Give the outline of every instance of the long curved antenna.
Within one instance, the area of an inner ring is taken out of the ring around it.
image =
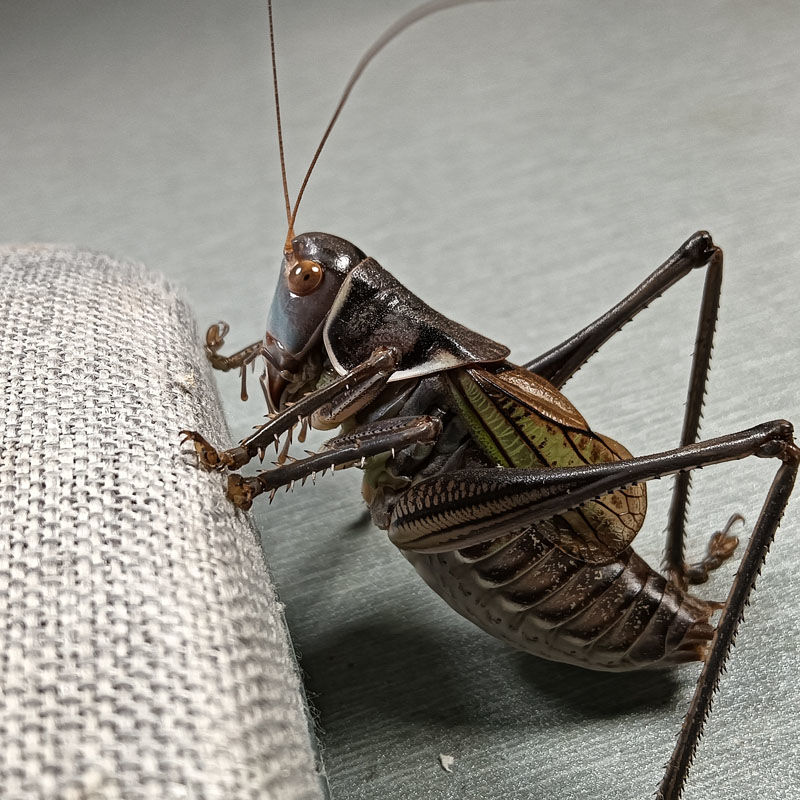
[[[411,25],[436,12],[471,2],[484,2],[489,0],[430,0],[407,13],[388,28],[363,55],[352,73],[316,150],[303,180],[292,210],[289,221],[289,236],[287,243],[291,242],[293,228],[299,205],[312,172],[323,148],[355,84],[371,60],[390,42]]]
[[[272,0],[268,0],[268,9],[270,44],[273,81],[274,103],[275,107],[278,139],[281,172],[287,219],[290,235],[288,240],[293,239],[292,231],[294,218],[289,195],[286,171],[280,109],[277,74],[274,31],[272,4]]]

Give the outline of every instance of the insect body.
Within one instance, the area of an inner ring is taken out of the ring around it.
[[[615,307],[561,344],[523,366],[510,362],[507,348],[442,316],[419,299],[378,263],[345,239],[321,233],[292,234],[298,199],[292,212],[284,179],[289,232],[264,339],[229,357],[220,354],[228,326],[214,324],[207,333],[206,352],[215,368],[243,370],[259,357],[266,363],[262,384],[271,413],[269,421],[231,450],[218,451],[198,432],[186,431],[204,468],[228,471],[228,498],[245,509],[258,497],[333,467],[359,466],[364,470],[364,494],[373,518],[437,593],[460,613],[500,639],[536,655],[596,669],[619,671],[700,660],[705,663],[692,704],[659,790],[660,798],[678,798],[741,614],[789,496],[800,459],[789,422],[778,420],[714,439],[698,442],[699,420],[708,369],[723,266],[722,252],[706,231],[695,234]],[[654,299],[695,269],[705,271],[705,284],[681,444],[673,450],[635,458],[620,444],[592,429],[560,388],[610,337]],[[689,566],[682,556],[689,470],[749,456],[775,458],[780,464],[726,603],[696,598],[688,589],[731,556],[738,542],[726,528],[712,536],[705,559]],[[669,519],[664,576],[647,565],[631,548],[646,512],[646,480],[671,474],[679,475]],[[287,458],[293,429],[307,427],[342,430],[319,451],[297,461]],[[276,467],[245,478],[237,470],[286,436]],[[412,21],[450,3],[434,3],[400,21],[372,48],[367,58]],[[366,62],[362,61],[347,88],[334,119]]]
[[[244,509],[257,497],[332,467],[359,465],[365,470],[364,493],[374,518],[426,580],[455,609],[495,636],[536,655],[598,669],[621,670],[701,660],[706,662],[691,722],[704,713],[729,648],[731,635],[789,495],[800,457],[789,423],[780,420],[706,442],[688,443],[665,453],[633,458],[620,444],[592,430],[558,388],[609,336],[667,286],[694,268],[707,268],[706,287],[716,285],[723,257],[706,232],[696,234],[620,304],[576,336],[524,368],[505,361],[506,348],[438,315],[349,242],[317,232],[296,236],[282,266],[265,339],[228,358],[218,354],[223,342],[219,326],[209,328],[206,350],[213,364],[221,369],[242,368],[259,355],[266,359],[265,394],[273,411],[271,420],[231,450],[219,452],[197,432],[187,432],[205,468],[229,470],[228,497]],[[645,515],[645,480],[750,455],[778,458],[781,462],[727,604],[698,599],[686,590],[731,555],[737,542],[726,530],[713,535],[706,558],[692,566],[682,562],[683,513],[688,485],[678,482],[668,542],[667,578],[652,570],[630,547]],[[235,471],[301,423],[324,429],[342,426],[343,432],[317,453],[246,478]],[[669,770],[661,797],[678,797],[697,731],[685,725],[686,742]],[[694,371],[705,378],[710,340],[708,317],[702,315]],[[686,420],[696,417],[697,383],[692,384]],[[714,638],[711,614],[725,608]]]

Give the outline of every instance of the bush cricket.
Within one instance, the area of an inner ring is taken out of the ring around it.
[[[239,508],[249,508],[255,498],[333,468],[356,467],[364,470],[364,495],[373,518],[434,590],[459,613],[499,639],[537,656],[599,670],[619,671],[703,661],[697,688],[656,796],[676,800],[681,794],[701,732],[746,604],[793,487],[800,456],[790,424],[780,419],[713,439],[699,440],[700,419],[720,296],[724,256],[708,232],[698,231],[634,290],[590,324],[544,354],[520,364],[510,360],[508,348],[453,321],[429,307],[372,258],[343,238],[323,233],[294,234],[295,219],[306,184],[338,115],[366,65],[388,42],[416,21],[464,0],[436,0],[399,19],[367,52],[352,74],[292,205],[285,173],[270,2],[270,37],[288,233],[264,338],[229,356],[221,355],[228,325],[211,325],[206,336],[206,353],[215,369],[242,371],[257,360],[266,364],[261,382],[271,419],[230,450],[219,451],[197,432],[184,431],[204,468],[228,472],[228,496]],[[620,443],[592,429],[560,389],[600,347],[652,301],[695,270],[704,273],[704,283],[682,433],[677,448],[635,458]],[[750,456],[774,459],[778,467],[726,601],[702,600],[689,589],[732,556],[738,542],[727,525],[711,537],[704,559],[689,565],[683,556],[690,470]],[[668,522],[663,575],[646,564],[631,547],[647,512],[646,481],[669,475],[677,476]],[[342,430],[319,451],[294,460],[288,453],[297,426],[301,442],[307,427]],[[285,437],[276,467],[245,478],[239,469]]]

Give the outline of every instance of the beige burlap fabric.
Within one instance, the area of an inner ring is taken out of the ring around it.
[[[224,441],[227,437],[188,309],[167,284],[142,269],[96,253],[55,248],[24,247],[0,250],[0,380],[3,408],[0,427],[0,796],[5,800],[117,798],[297,799],[321,797],[298,675],[278,603],[251,523],[222,499],[221,478],[198,472],[178,449],[178,429],[199,428]]]

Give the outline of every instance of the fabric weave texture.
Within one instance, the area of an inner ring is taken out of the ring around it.
[[[3,412],[0,422],[0,794],[5,800],[68,799],[273,798],[303,800],[322,796],[299,679],[279,604],[251,523],[224,500],[221,477],[200,472],[178,445],[178,429],[198,428],[220,443],[229,440],[200,352],[191,315],[178,295],[161,279],[138,267],[100,254],[66,248],[20,247],[0,250],[0,308]]]

